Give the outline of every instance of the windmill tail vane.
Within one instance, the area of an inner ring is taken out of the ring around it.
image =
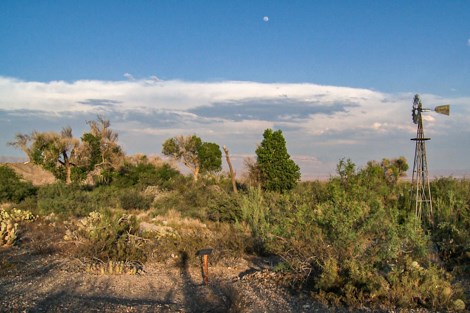
[[[437,112],[437,113],[449,116],[450,114],[450,105],[443,105],[435,107],[435,112]]]

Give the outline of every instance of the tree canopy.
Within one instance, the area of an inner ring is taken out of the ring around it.
[[[287,151],[286,143],[281,130],[274,131],[271,129],[266,129],[263,135],[263,140],[256,151],[257,161],[261,176],[261,183],[263,188],[267,190],[283,192],[292,189],[300,179],[300,168],[290,157]]]
[[[197,181],[200,173],[217,172],[221,170],[222,156],[219,145],[212,143],[202,141],[201,138],[195,135],[190,135],[186,136],[177,136],[166,140],[163,144],[162,153],[165,155],[183,163],[187,167],[191,170],[194,180]]]
[[[117,134],[110,129],[110,122],[99,116],[96,121],[87,122],[90,127],[90,132],[84,134],[81,141],[73,136],[71,127],[65,127],[59,132],[50,131],[44,132],[33,131],[31,134],[17,134],[14,141],[9,144],[24,151],[30,161],[40,166],[54,174],[58,178],[64,180],[68,184],[80,177],[94,171],[98,171],[95,175],[100,175],[105,171],[110,170],[115,170],[123,163],[124,155],[121,148],[117,142]]]
[[[72,167],[76,165],[76,159],[78,150],[80,143],[78,139],[73,137],[71,127],[64,127],[60,133],[54,132],[41,132],[33,131],[30,135],[26,134],[17,134],[14,141],[9,144],[23,150],[28,156],[30,161],[41,166],[45,169],[51,172],[57,177],[65,180],[68,185],[72,182]]]

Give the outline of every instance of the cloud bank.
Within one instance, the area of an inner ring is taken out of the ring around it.
[[[405,155],[411,164],[415,147],[409,139],[414,136],[416,129],[411,120],[411,106],[414,94],[386,94],[374,90],[309,84],[279,83],[264,83],[244,81],[192,82],[175,80],[162,81],[155,77],[137,79],[126,73],[127,80],[112,81],[83,80],[72,82],[57,81],[45,82],[24,81],[0,76],[0,125],[1,136],[0,155],[21,154],[4,145],[18,132],[29,132],[33,130],[60,130],[62,126],[71,125],[77,137],[87,128],[85,121],[94,119],[98,113],[111,120],[112,126],[120,135],[120,142],[128,153],[158,154],[165,139],[178,135],[197,134],[204,140],[228,146],[240,171],[242,170],[243,156],[253,155],[257,145],[262,139],[262,133],[267,128],[282,129],[287,141],[288,151],[301,167],[304,178],[324,177],[334,173],[335,166],[340,158],[350,158],[360,166],[371,160]],[[430,115],[426,115],[425,128],[426,133],[439,141],[440,149],[430,150],[437,167],[446,168],[450,153],[455,170],[470,169],[470,164],[463,155],[468,154],[470,126],[469,112],[470,98],[447,99],[434,95],[420,95],[426,107],[452,102],[452,118]],[[452,144],[456,140],[464,140],[459,144]]]

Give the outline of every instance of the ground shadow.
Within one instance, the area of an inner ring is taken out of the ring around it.
[[[201,266],[201,276],[197,278],[201,283],[195,283],[189,270],[189,255],[184,251],[180,251],[179,265],[181,278],[182,278],[185,309],[191,312],[230,312],[231,303],[229,295],[222,293],[223,288],[218,280],[209,280],[208,285],[204,284],[202,265]]]

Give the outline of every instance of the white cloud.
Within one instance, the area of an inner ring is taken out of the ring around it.
[[[305,166],[311,170],[325,171],[325,175],[334,170],[334,164],[342,157],[350,157],[358,163],[377,158],[406,155],[410,161],[413,148],[408,141],[417,130],[411,119],[411,109],[413,94],[388,94],[365,89],[307,84],[279,83],[263,83],[243,81],[231,81],[211,82],[163,81],[155,77],[140,80],[112,81],[83,80],[70,83],[61,81],[36,82],[0,77],[0,115],[0,121],[8,121],[5,125],[6,133],[0,125],[3,143],[11,140],[15,132],[30,132],[31,124],[20,124],[29,117],[34,119],[38,130],[51,130],[50,116],[54,116],[55,123],[60,124],[61,120],[70,121],[75,115],[86,129],[85,121],[99,114],[103,114],[111,120],[113,128],[120,132],[120,140],[128,153],[141,152],[151,154],[160,152],[163,140],[174,135],[196,133],[205,140],[228,146],[233,154],[249,154],[254,152],[265,128],[281,128],[286,137],[290,154],[294,156],[309,155],[317,163]],[[428,115],[426,121],[427,133],[451,136],[452,132],[470,133],[469,98],[446,99],[433,95],[420,95],[426,107],[447,103],[453,103],[451,118]],[[0,155],[9,154],[4,144],[0,143]],[[131,74],[125,73],[126,78],[133,78]],[[303,163],[310,161],[303,159]]]
[[[124,75],[123,73],[123,77],[124,77],[130,81],[134,81],[135,79],[133,75],[129,73],[125,73]]]
[[[467,45],[470,46],[470,37],[467,41]]]

